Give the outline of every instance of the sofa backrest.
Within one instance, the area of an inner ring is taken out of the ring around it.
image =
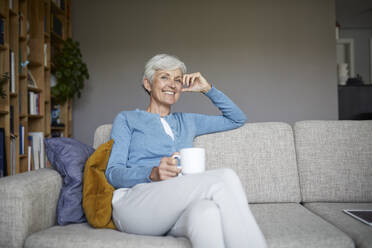
[[[250,203],[294,202],[298,202],[301,200],[297,167],[296,162],[293,132],[291,126],[285,123],[256,123],[246,124],[242,127],[234,130],[200,136],[195,139],[194,144],[197,147],[204,147],[206,150],[207,169],[211,169],[227,167],[235,170],[240,178]]]
[[[298,202],[301,200],[297,167],[295,153],[293,133],[291,126],[285,123],[255,123],[253,124],[246,124],[242,127],[234,130],[200,136],[195,139],[194,146],[199,147],[204,147],[206,150],[207,169],[223,168],[226,167],[234,169],[240,177],[244,188],[247,194],[248,201],[252,203],[277,202]],[[97,127],[94,138],[94,148],[96,148],[110,139],[111,123]]]
[[[112,124],[106,124],[99,126],[96,130],[94,136],[94,140],[93,145],[94,149],[97,149],[99,145],[103,144],[110,140],[110,136],[112,127]]]
[[[325,201],[334,202],[372,202],[372,121],[302,121],[295,123],[294,128],[297,158],[298,162],[302,197],[305,202]]]

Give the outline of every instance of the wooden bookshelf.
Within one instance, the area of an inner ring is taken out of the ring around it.
[[[12,79],[7,81],[3,87],[6,94],[5,98],[0,98],[0,128],[5,129],[6,176],[28,171],[28,137],[30,132],[42,132],[44,137],[50,137],[55,132],[59,132],[65,137],[71,137],[72,111],[72,102],[69,101],[61,107],[60,120],[66,125],[57,129],[52,129],[51,122],[51,111],[53,104],[50,82],[53,71],[52,60],[52,49],[59,50],[63,41],[71,36],[70,8],[71,0],[64,0],[64,6],[57,6],[53,0],[0,0],[0,18],[4,23],[4,43],[0,45],[0,75],[7,72]],[[62,34],[58,35],[53,31],[52,16],[57,16],[62,25]],[[34,80],[35,86],[29,86],[30,74]],[[31,106],[39,111],[30,112]],[[34,100],[32,105],[30,100]],[[24,134],[22,139],[22,129]]]

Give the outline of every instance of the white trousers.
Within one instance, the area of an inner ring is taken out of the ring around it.
[[[113,219],[116,226],[120,231],[142,235],[167,235],[187,237],[194,248],[204,248],[208,247],[221,248],[238,248],[249,247],[256,248],[267,247],[264,237],[257,224],[249,208],[247,200],[239,178],[232,169],[217,169],[198,174],[183,176],[163,181],[139,184],[129,189],[119,189],[115,191],[112,203],[113,209]]]

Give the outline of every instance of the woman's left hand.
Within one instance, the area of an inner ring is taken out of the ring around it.
[[[211,88],[211,84],[207,82],[207,80],[202,76],[200,72],[195,72],[197,73],[185,74],[183,76],[183,85],[187,87],[186,88],[182,88],[182,91],[185,92],[200,92],[204,93],[208,92]]]

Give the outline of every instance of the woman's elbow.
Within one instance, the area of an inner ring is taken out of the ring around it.
[[[246,115],[242,112],[241,116],[235,121],[236,125],[239,127],[243,126],[247,121],[247,119]]]
[[[112,167],[107,167],[106,172],[105,170],[105,174],[106,180],[107,180],[109,184],[113,186],[112,178],[111,177]]]

